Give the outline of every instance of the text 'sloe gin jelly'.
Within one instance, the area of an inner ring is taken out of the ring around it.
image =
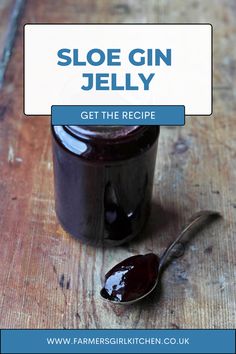
[[[142,229],[148,217],[150,209],[157,145],[159,133],[159,126],[93,127],[69,126],[52,126],[52,140],[54,165],[55,201],[57,216],[63,228],[73,236],[81,241],[94,245],[119,245],[136,236]]]

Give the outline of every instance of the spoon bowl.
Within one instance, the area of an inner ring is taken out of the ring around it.
[[[101,295],[104,301],[118,305],[131,305],[137,302],[138,301],[140,301],[145,298],[153,292],[159,282],[159,274],[158,277],[157,276],[156,281],[151,289],[147,292],[141,296],[135,299],[128,301],[120,301],[110,300],[104,297],[103,298],[102,292],[103,288],[100,292],[100,296]]]

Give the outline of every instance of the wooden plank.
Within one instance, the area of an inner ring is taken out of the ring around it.
[[[4,77],[5,70],[7,66],[11,53],[13,45],[19,17],[20,17],[22,9],[24,4],[24,0],[2,0],[0,4],[0,89],[2,85]]]
[[[28,22],[211,22],[214,26],[214,55],[215,59],[214,82],[214,118],[196,117],[188,119],[185,128],[162,128],[160,139],[153,199],[154,207],[148,227],[141,238],[117,249],[96,249],[80,244],[68,236],[57,223],[54,212],[52,166],[50,142],[50,130],[48,118],[39,117],[25,118],[22,112],[22,25],[19,29],[13,55],[10,62],[0,100],[0,197],[0,228],[1,232],[0,265],[3,270],[0,274],[0,326],[6,328],[206,328],[234,328],[236,324],[235,285],[235,255],[236,177],[234,118],[236,110],[235,103],[235,50],[234,41],[236,29],[234,0],[196,2],[189,0],[188,7],[184,9],[182,0],[138,1],[127,1],[122,5],[116,1],[74,0],[28,0],[21,25]],[[161,252],[175,236],[182,223],[197,209],[220,209],[225,219],[201,232],[191,243],[184,257],[172,263],[163,276],[161,290],[142,303],[129,307],[116,307],[100,301],[99,291],[103,274],[115,263],[130,255],[152,251]]]
[[[1,18],[0,25],[0,58],[2,58],[5,45],[5,43],[7,35],[8,25],[9,19],[11,15],[11,11],[14,3],[14,0],[4,0],[0,2],[0,20]]]

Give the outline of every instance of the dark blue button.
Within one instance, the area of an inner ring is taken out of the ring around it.
[[[52,125],[127,125],[166,125],[181,126],[185,124],[185,107],[182,105],[168,106],[128,106],[124,105],[120,106],[98,105],[84,105],[66,106],[54,105],[52,108]]]

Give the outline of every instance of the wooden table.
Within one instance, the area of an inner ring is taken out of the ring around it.
[[[136,1],[56,0],[2,1],[0,7],[0,56],[4,57],[3,48],[7,45],[9,50],[14,28],[21,5],[25,5],[18,24],[15,41],[5,75],[0,101],[0,246],[0,327],[12,328],[232,328],[236,326],[235,280],[236,188],[236,136],[235,131],[236,99],[236,49],[235,42],[236,28],[235,24],[236,10],[235,0],[208,0],[202,1],[190,0],[186,3],[182,0]],[[22,50],[22,36],[23,24],[39,22],[211,22],[214,27],[214,112],[212,117],[188,117],[185,127],[162,128],[156,169],[153,199],[153,210],[148,227],[142,237],[128,245],[114,249],[96,249],[80,244],[63,231],[56,219],[54,209],[53,180],[49,117],[25,117],[23,113]],[[224,219],[199,232],[190,243],[184,257],[173,262],[164,273],[161,290],[142,303],[127,308],[105,304],[99,297],[102,276],[112,265],[128,256],[152,251],[159,252],[173,239],[184,221],[194,212],[201,209],[215,209],[222,213]]]

